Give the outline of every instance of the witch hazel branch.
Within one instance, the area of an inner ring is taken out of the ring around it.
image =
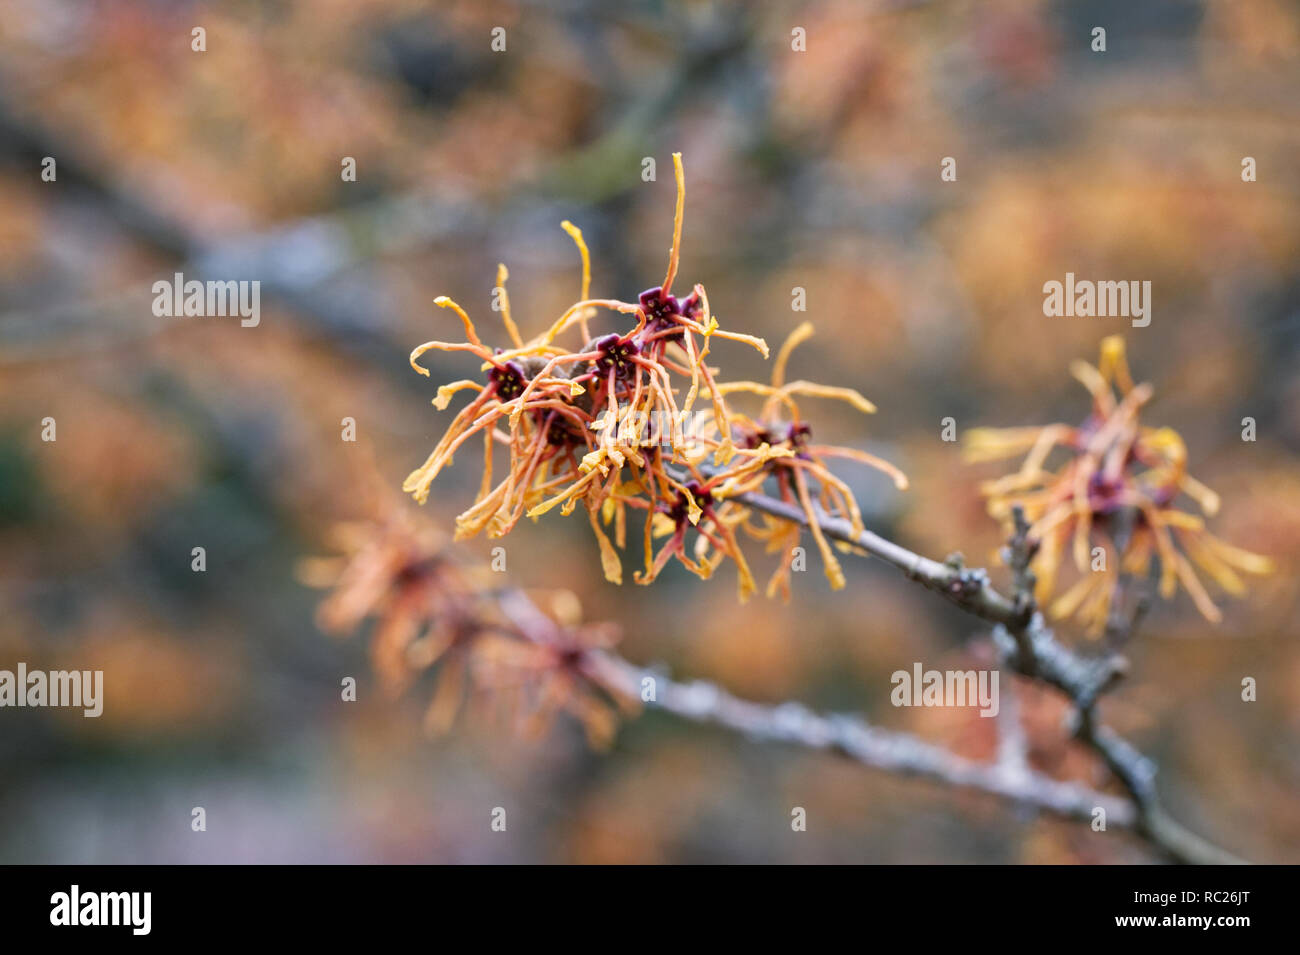
[[[846,584],[840,554],[877,558],[987,625],[999,666],[1024,680],[1064,695],[1072,715],[1060,742],[1086,747],[1109,775],[1108,793],[1031,768],[1014,706],[999,706],[977,674],[966,685],[1005,731],[996,761],[977,763],[907,734],[877,729],[858,716],[823,716],[795,703],[772,706],[742,701],[711,683],[678,683],[660,669],[640,667],[617,655],[614,626],[583,623],[575,596],[566,592],[535,595],[499,585],[499,575],[466,562],[447,538],[392,501],[371,525],[346,533],[341,557],[309,567],[310,580],[334,588],[319,610],[322,627],[346,632],[373,618],[372,652],[379,677],[396,693],[431,673],[436,687],[425,720],[431,731],[444,731],[467,709],[536,735],[561,711],[578,719],[594,746],[611,745],[621,718],[655,706],[686,719],[727,726],[749,737],[830,751],[868,766],[989,793],[1060,816],[1132,830],[1163,856],[1183,863],[1237,860],[1172,819],[1157,795],[1154,764],[1100,721],[1099,704],[1128,671],[1120,650],[1131,641],[1147,605],[1147,585],[1166,600],[1185,591],[1205,618],[1220,619],[1208,585],[1241,596],[1245,576],[1271,573],[1272,561],[1212,536],[1205,524],[1219,509],[1219,497],[1189,473],[1187,447],[1177,432],[1140,421],[1154,389],[1133,379],[1120,337],[1105,338],[1097,366],[1077,361],[1070,369],[1093,399],[1080,423],[969,432],[965,455],[975,463],[1024,456],[1016,472],[981,485],[991,517],[1004,524],[1009,589],[955,554],[939,562],[868,530],[854,493],[832,463],[872,467],[905,491],[909,480],[895,465],[858,448],[822,443],[804,404],[831,399],[871,415],[875,405],[851,388],[790,377],[796,348],[814,333],[808,322],[795,329],[776,352],[767,381],[728,379],[714,356],[739,345],[770,355],[764,340],[723,326],[701,283],[676,296],[686,189],[681,156],[674,154],[677,196],[669,261],[663,282],[629,300],[591,297],[590,254],[578,227],[564,223],[582,258],[580,298],[534,337],[525,340],[505,294],[506,267],[497,268],[505,344],[489,347],[466,310],[446,297],[435,301],[457,317],[464,338],[428,341],[411,352],[410,365],[427,377],[421,358],[433,351],[467,357],[469,376],[440,386],[432,404],[443,412],[462,391],[471,395],[402,489],[423,504],[438,476],[471,441],[482,449],[478,495],[455,520],[452,539],[507,536],[525,516],[534,521],[580,512],[590,526],[604,577],[621,585],[630,559],[636,584],[651,585],[672,560],[706,580],[730,561],[742,602],[759,589],[744,542],[778,557],[764,589],[768,597],[790,597],[792,556],[810,535],[833,590]],[[1087,654],[1059,640],[1048,621],[1073,622],[1106,640]],[[1097,547],[1117,556],[1099,572],[1092,568]],[[640,527],[640,554],[629,555],[634,527]],[[610,315],[622,330],[593,332]]]

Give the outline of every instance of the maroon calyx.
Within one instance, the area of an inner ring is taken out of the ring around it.
[[[664,294],[662,287],[654,287],[642,292],[639,297],[639,304],[646,317],[646,327],[651,334],[669,331],[673,333],[661,336],[668,340],[680,340],[685,331],[677,326],[676,317],[686,315],[685,307],[689,307],[697,315],[700,308],[699,296],[694,293],[683,303],[670,294]]]
[[[600,379],[607,379],[612,369],[617,379],[629,378],[635,366],[633,360],[639,353],[639,348],[635,342],[630,339],[624,339],[615,333],[594,340],[591,347],[600,353],[598,358],[593,362],[596,373]]]
[[[1122,501],[1127,485],[1123,477],[1113,479],[1106,476],[1104,472],[1098,471],[1090,477],[1087,488],[1088,504],[1094,515],[1110,514],[1122,507]]]
[[[708,511],[711,507],[713,500],[712,494],[701,486],[698,481],[692,480],[684,485],[694,499],[696,505],[703,511]],[[689,520],[688,516],[690,505],[687,495],[679,491],[676,500],[669,512],[668,516],[680,527]]]
[[[510,400],[520,395],[526,386],[527,382],[527,377],[523,368],[518,362],[512,360],[499,365],[494,365],[488,372],[488,382],[495,386],[497,396],[504,401]]]
[[[539,427],[545,428],[547,440],[550,445],[558,447],[580,447],[585,446],[587,442],[586,435],[579,429],[577,425],[566,416],[560,415],[553,416],[549,409],[534,409],[534,420]]]
[[[788,442],[798,457],[807,458],[805,450],[811,438],[811,427],[804,422],[791,422],[788,424],[759,429],[755,432],[744,436],[743,446],[749,449],[755,449],[765,443],[772,447]],[[780,459],[773,459],[774,464],[780,464]]]

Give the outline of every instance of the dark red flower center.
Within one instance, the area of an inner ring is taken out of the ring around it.
[[[508,361],[504,364],[493,366],[488,373],[488,379],[490,383],[496,386],[496,394],[502,400],[508,401],[522,393],[528,382],[523,368],[516,361]]]
[[[640,352],[637,344],[630,339],[625,340],[617,334],[611,334],[595,340],[593,348],[601,354],[593,363],[600,378],[607,378],[611,370],[621,379],[629,376],[634,367],[633,358]]]

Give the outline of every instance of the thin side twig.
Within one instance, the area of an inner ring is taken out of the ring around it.
[[[1074,736],[1100,757],[1131,797],[1137,816],[1134,828],[1147,841],[1174,861],[1198,864],[1229,864],[1243,861],[1178,824],[1160,804],[1154,784],[1155,764],[1108,728],[1097,723],[1095,709],[1098,699],[1124,675],[1128,664],[1117,652],[1094,658],[1084,657],[1058,641],[1032,600],[1032,579],[1027,569],[1032,550],[1021,514],[1017,519],[1017,533],[1010,545],[1017,594],[1008,597],[992,586],[986,569],[966,567],[958,554],[941,563],[925,557],[870,531],[855,532],[849,522],[821,513],[817,522],[823,534],[894,566],[908,578],[943,596],[966,612],[994,624],[993,639],[1005,663],[1019,673],[1046,683],[1063,692],[1075,707]],[[751,508],[806,527],[809,520],[798,506],[751,491],[732,499]]]

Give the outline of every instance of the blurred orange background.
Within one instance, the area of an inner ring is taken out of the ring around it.
[[[718,862],[1137,862],[1153,858],[1139,843],[927,783],[896,779],[819,754],[763,745],[652,713],[625,725],[610,753],[592,753],[568,721],[535,744],[468,720],[446,739],[423,736],[420,691],[387,699],[370,673],[365,639],[331,640],[312,623],[317,594],[295,580],[296,562],[324,550],[331,525],[360,516],[362,456],[371,454],[393,488],[425,457],[447,419],[429,406],[437,384],[471,372],[453,356],[426,356],[433,378],[416,377],[405,361],[412,346],[458,329],[431,299],[446,293],[488,324],[497,262],[508,264],[515,319],[535,335],[578,296],[579,263],[560,220],[580,225],[593,252],[593,293],[629,299],[661,279],[672,219],[671,152],[682,151],[688,177],[682,279],[705,284],[723,326],[778,341],[806,317],[818,334],[795,354],[791,375],[860,389],[880,410],[864,424],[850,408],[817,407],[821,434],[897,461],[913,480],[905,494],[866,469],[844,468],[872,528],[928,555],[992,563],[1000,538],[975,489],[999,467],[967,467],[940,429],[1080,421],[1089,399],[1065,369],[1123,331],[1135,375],[1157,387],[1146,422],[1174,427],[1187,439],[1193,472],[1225,499],[1214,532],[1280,565],[1210,626],[1185,597],[1156,607],[1131,650],[1132,676],[1103,706],[1105,718],[1159,762],[1162,796],[1186,824],[1254,861],[1300,861],[1300,656],[1295,643],[1300,522],[1300,101],[1300,9],[1278,2],[679,2],[92,2],[0,0],[0,666],[105,669],[108,700],[100,720],[61,710],[0,710],[0,862]],[[888,674],[911,665],[970,667],[987,658],[987,634],[881,564],[847,559],[848,589],[832,594],[815,563],[796,579],[793,602],[736,602],[731,568],[706,584],[675,568],[651,588],[605,584],[585,520],[552,514],[505,539],[513,583],[576,590],[590,619],[618,622],[624,655],[760,699],[855,712],[983,759],[997,746],[993,728],[969,710],[894,710]],[[151,284],[174,274],[262,281],[262,322],[154,317]],[[1042,284],[1076,276],[1153,282],[1153,320],[1043,317]],[[1019,686],[1036,765],[1100,783],[1090,759],[1062,743],[1060,700]],[[425,512],[444,528],[472,499],[479,476],[471,455],[440,477]],[[724,342],[713,354],[732,378],[767,376],[760,356]],[[508,834],[488,830],[492,806],[511,807]],[[808,808],[808,832],[790,832],[790,805]],[[190,807],[207,809],[208,833],[190,832]],[[339,680],[353,675],[359,702],[339,702]],[[1259,702],[1239,701],[1244,676],[1259,680]],[[356,419],[359,443],[340,441],[341,418]],[[190,572],[193,546],[207,548],[208,571]],[[472,540],[463,552],[484,560],[496,542]],[[1241,181],[1242,157],[1257,160],[1258,182]],[[57,158],[57,181],[41,181],[42,157]],[[793,287],[806,289],[807,313],[790,310]],[[40,440],[44,417],[57,420],[58,441]],[[1097,25],[1107,28],[1107,52],[1089,48]],[[946,156],[957,159],[957,182],[938,176]],[[356,159],[357,181],[341,180],[342,157]],[[492,28],[505,27],[506,52],[491,50]],[[656,159],[657,181],[642,181],[642,158]],[[1246,416],[1257,420],[1258,441],[1241,441]],[[790,49],[795,27],[806,30],[807,53]],[[206,30],[206,52],[191,50],[192,28]]]

